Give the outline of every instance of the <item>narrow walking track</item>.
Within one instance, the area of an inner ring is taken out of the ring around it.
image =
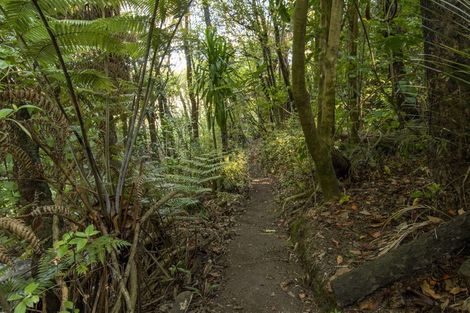
[[[228,246],[228,265],[220,293],[216,301],[218,307],[216,312],[271,313],[293,313],[314,312],[310,304],[306,304],[301,299],[305,299],[304,287],[300,286],[298,278],[302,272],[300,265],[296,263],[291,250],[284,230],[277,226],[277,219],[274,210],[276,206],[274,199],[270,178],[252,178],[252,187],[250,191],[250,199],[247,205],[245,213],[239,218],[236,230],[237,235]]]

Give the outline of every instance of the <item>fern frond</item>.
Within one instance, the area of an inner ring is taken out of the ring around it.
[[[223,178],[221,177],[223,176],[217,175],[219,176],[213,176],[209,177],[199,180],[199,183],[202,184],[209,182],[216,181]]]
[[[24,240],[28,241],[31,245],[35,251],[40,251],[41,246],[39,240],[32,229],[20,221],[15,219],[5,217],[0,219],[0,228],[9,232]]]

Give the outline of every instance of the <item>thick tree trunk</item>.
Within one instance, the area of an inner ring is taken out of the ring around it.
[[[430,167],[434,177],[441,185],[453,189],[457,199],[453,199],[449,201],[458,200],[461,202],[452,204],[465,205],[465,197],[470,196],[469,182],[464,179],[470,165],[470,107],[469,103],[470,93],[470,58],[468,58],[468,47],[470,47],[470,39],[468,35],[468,22],[461,10],[461,0],[421,0],[423,23],[425,65],[426,71],[426,81],[428,89],[428,95],[427,99],[429,116],[429,133],[435,139],[430,148]]]
[[[339,197],[340,193],[338,182],[334,170],[331,157],[331,146],[319,136],[315,123],[314,116],[310,103],[309,95],[306,87],[305,70],[305,43],[308,7],[308,0],[297,0],[293,17],[294,28],[293,31],[293,59],[292,64],[293,86],[293,92],[294,102],[298,111],[299,116],[308,149],[314,161],[316,170],[316,175],[323,193],[325,199],[333,199]]]
[[[467,214],[457,217],[415,240],[403,245],[398,248],[375,260],[368,262],[353,270],[340,276],[331,283],[337,302],[341,306],[345,306],[350,305],[368,295],[378,289],[404,277],[408,277],[418,271],[426,268],[440,258],[464,246],[470,238],[470,215]]]
[[[44,180],[42,167],[39,152],[39,148],[26,133],[17,126],[12,126],[16,128],[15,135],[15,140],[14,144],[23,151],[24,151],[36,170],[35,173],[31,173],[28,169],[23,167],[20,160],[14,160],[15,165],[18,178],[17,182],[22,204],[24,205],[33,203],[35,200],[39,201],[38,205],[49,205],[53,204],[51,191],[48,185]],[[16,117],[18,121],[25,121],[30,119],[31,117],[27,109],[22,109],[17,112]]]
[[[52,205],[54,204],[51,191],[48,184],[44,179],[44,174],[38,146],[21,128],[16,125],[12,125],[13,133],[10,137],[11,143],[10,148],[15,147],[16,151],[12,152],[13,158],[15,176],[20,197],[19,204],[22,206],[28,206],[28,211],[21,213],[26,215],[34,206],[30,205],[36,202],[36,206]],[[33,219],[26,220],[32,227],[38,236],[42,239],[48,238],[51,234],[52,219],[49,217],[40,217]],[[31,117],[27,109],[21,109],[16,114],[16,120],[20,121],[28,121]],[[26,165],[25,162],[31,162]],[[21,151],[21,155],[17,153]]]

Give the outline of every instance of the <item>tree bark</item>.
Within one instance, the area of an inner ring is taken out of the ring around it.
[[[210,11],[209,7],[208,0],[202,0],[203,11],[204,15],[204,19],[206,26],[206,28],[208,28],[212,27],[212,24]]]
[[[358,18],[359,18],[355,2],[357,0],[350,0],[348,6],[348,24],[349,28],[348,41],[348,46],[349,60],[347,73],[348,91],[348,105],[350,121],[350,136],[352,142],[356,143],[360,142],[359,133],[361,122],[361,100],[360,85],[358,71],[358,59],[357,61],[358,53],[357,42],[359,35]]]
[[[321,28],[320,53],[319,57],[320,67],[320,74],[323,79],[320,81],[319,92],[319,104],[321,113],[318,124],[319,135],[324,142],[331,148],[333,144],[333,137],[335,125],[335,96],[336,70],[337,54],[339,50],[343,4],[343,0],[320,0],[321,16]]]
[[[461,3],[457,0],[421,0],[423,24],[425,65],[426,73],[429,133],[434,139],[430,148],[430,167],[435,180],[442,185],[454,190],[457,199],[450,199],[453,205],[465,205],[465,199],[470,193],[465,177],[470,165],[470,106],[468,100],[470,96],[470,59],[467,52],[470,42],[468,34],[468,21],[460,11]]]
[[[278,59],[280,71],[285,85],[288,97],[288,102],[285,107],[286,112],[292,112],[292,106],[293,98],[290,80],[290,74],[288,60],[284,53],[282,49],[282,44],[280,28],[277,20],[273,17],[273,24],[276,46],[276,51]],[[285,116],[285,113],[280,116]]]
[[[153,106],[152,107],[151,106],[146,114],[149,130],[150,142],[152,154],[152,159],[154,160],[158,160],[158,135],[156,125],[156,121],[155,110]]]
[[[36,170],[34,174],[23,168],[20,160],[14,160],[16,170],[18,178],[17,180],[18,188],[21,198],[21,204],[25,205],[33,203],[35,200],[39,201],[38,205],[53,205],[52,194],[48,184],[44,180],[44,174],[42,168],[39,152],[39,147],[25,132],[15,125],[15,136],[15,140],[14,144],[19,148],[26,153],[32,164]],[[31,117],[27,109],[22,109],[17,112],[16,117],[17,121],[25,121],[30,119]]]
[[[192,55],[188,37],[189,33],[189,17],[185,15],[185,32],[183,41],[184,51],[186,62],[186,78],[187,82],[188,94],[190,100],[191,106],[191,130],[192,128],[191,136],[194,141],[197,142],[199,138],[199,121],[198,123],[199,115],[199,110],[198,105],[194,91],[193,80]]]
[[[468,213],[457,217],[413,241],[407,243],[377,259],[363,264],[357,268],[340,276],[331,283],[332,288],[338,304],[343,307],[352,304],[370,294],[378,289],[404,277],[408,277],[418,271],[426,268],[438,259],[443,257],[464,246],[470,238],[470,216]]]
[[[305,51],[306,31],[308,8],[308,0],[297,0],[296,3],[293,18],[293,57],[292,66],[294,103],[298,111],[300,121],[309,152],[315,162],[316,174],[325,199],[334,199],[340,196],[339,184],[334,171],[331,156],[331,147],[318,133],[312,109],[310,105],[309,95],[306,87],[305,70]]]

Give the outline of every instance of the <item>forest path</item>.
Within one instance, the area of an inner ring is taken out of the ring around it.
[[[235,237],[229,244],[227,256],[228,266],[225,271],[225,278],[218,296],[215,300],[218,307],[215,312],[272,313],[293,313],[316,312],[304,301],[309,298],[299,282],[298,278],[302,272],[301,266],[295,262],[295,258],[287,240],[288,236],[283,228],[278,226],[278,219],[275,212],[276,204],[273,193],[271,179],[262,176],[257,168],[253,168],[251,187],[245,213],[238,217]]]

